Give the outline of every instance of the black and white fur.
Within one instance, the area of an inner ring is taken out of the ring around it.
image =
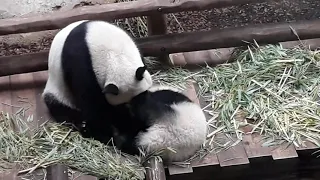
[[[92,21],[85,20],[72,23],[58,32],[54,38],[49,51],[48,70],[49,76],[42,96],[51,114],[57,122],[62,122],[64,121],[73,123],[79,128],[84,120],[87,126],[94,125],[95,127],[87,127],[94,132],[86,132],[93,135],[100,129],[111,133],[111,121],[116,120],[115,115],[115,106],[127,102],[134,96],[146,90],[152,86],[152,79],[143,62],[143,59],[135,43],[127,33],[118,27],[103,21]]]
[[[129,154],[138,154],[139,152],[138,147],[147,153],[149,153],[169,147],[177,150],[177,153],[169,152],[162,155],[163,161],[183,161],[195,154],[195,153],[201,146],[205,142],[207,133],[207,124],[205,115],[199,105],[193,102],[181,92],[174,88],[166,86],[155,86],[155,85],[148,90],[134,97],[127,105],[131,118],[127,118],[132,122],[135,122],[136,127],[140,128],[139,131],[133,131],[129,129],[123,132],[119,132],[119,136],[115,136],[115,142],[118,148]]]

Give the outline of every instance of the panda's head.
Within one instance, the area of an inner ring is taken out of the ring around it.
[[[117,80],[116,82],[113,78],[113,80],[109,82],[106,82],[103,88],[103,92],[108,102],[113,105],[117,105],[128,102],[135,96],[149,89],[152,85],[153,84],[151,75],[148,71],[146,66],[142,66],[135,69],[133,74],[128,71],[129,72],[125,72],[121,75],[118,75]]]

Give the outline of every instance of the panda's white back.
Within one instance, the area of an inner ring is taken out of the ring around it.
[[[132,96],[140,93],[148,89],[152,85],[150,73],[146,71],[145,79],[137,85],[136,82],[135,75],[137,68],[144,66],[139,50],[134,42],[126,32],[117,26],[101,21],[92,21],[87,24],[87,29],[86,40],[92,60],[94,71],[97,75],[97,80],[100,86],[102,87],[107,84],[112,83],[116,84],[120,89],[121,92],[128,92],[121,95],[124,102],[129,100]],[[118,103],[109,102],[113,104],[120,104]]]
[[[112,96],[106,97],[111,104],[118,104],[129,101],[133,96],[147,90],[152,84],[151,74],[147,71],[144,72],[144,80],[137,82],[135,78],[135,74],[138,67],[144,66],[138,49],[132,39],[125,31],[118,27],[107,22],[101,21],[94,21],[82,20],[70,24],[58,32],[54,38],[50,48],[48,68],[49,76],[43,95],[47,93],[53,94],[58,101],[72,108],[74,108],[73,98],[68,89],[65,83],[62,70],[62,54],[63,48],[67,48],[72,50],[72,46],[64,47],[64,43],[72,30],[82,23],[87,21],[85,39],[91,58],[87,60],[92,63],[92,67],[98,82],[101,88],[110,83],[116,84],[120,91],[121,95],[117,96]],[[81,37],[78,41],[81,42]]]
[[[88,20],[84,20],[82,21],[78,21],[70,24],[61,30],[57,33],[53,40],[49,51],[48,62],[48,79],[42,95],[49,93],[53,94],[57,100],[58,100],[63,104],[75,109],[74,103],[72,101],[72,96],[69,91],[65,83],[62,70],[62,61],[61,57],[64,44],[69,34],[75,27],[84,22]]]
[[[140,133],[137,138],[137,145],[144,148],[148,153],[164,148],[170,147],[178,151],[177,153],[169,152],[163,155],[163,159],[166,161],[183,161],[194,155],[204,142],[206,138],[207,132],[207,125],[206,118],[202,110],[198,104],[191,102],[182,102],[170,105],[174,109],[174,113],[165,114],[159,119],[155,120],[156,124],[152,125],[145,133]]]

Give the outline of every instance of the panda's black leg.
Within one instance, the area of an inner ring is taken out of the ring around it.
[[[85,77],[81,77],[74,78],[72,79],[77,79],[71,82],[71,92],[74,96],[75,102],[78,108],[81,109],[81,117],[85,123],[85,127],[82,129],[80,131],[83,137],[89,138],[93,138],[99,141],[103,141],[107,142],[112,136],[113,132],[111,128],[111,124],[110,119],[112,119],[113,114],[112,110],[112,106],[109,105],[106,100],[100,89],[97,86],[96,89],[90,80],[87,81]],[[81,80],[79,83],[78,78]]]
[[[99,113],[96,111],[90,111],[87,109],[86,111],[85,109],[82,116],[85,118],[85,125],[80,131],[83,137],[88,138],[93,138],[101,142],[101,143],[105,143],[105,144],[109,142],[111,137],[113,136],[113,131],[110,124],[102,121],[107,121],[107,117],[96,115]],[[94,115],[84,115],[86,114],[96,114]]]
[[[44,101],[51,115],[57,123],[61,123],[66,122],[68,126],[69,123],[74,129],[79,130],[81,127],[82,121],[81,117],[81,113],[77,110],[71,108],[63,104],[57,100],[53,94],[49,93],[48,93],[44,95]]]
[[[109,113],[112,114],[112,110],[110,110],[101,88],[98,83],[91,59],[91,54],[89,50],[86,38],[87,30],[87,22],[85,22],[80,24],[70,32],[64,43],[61,56],[62,60],[62,69],[65,81],[70,91],[74,98],[76,106],[80,109],[82,118],[86,123],[86,127],[82,131],[83,135],[87,137],[104,137],[106,139],[111,137],[112,133],[109,121]]]

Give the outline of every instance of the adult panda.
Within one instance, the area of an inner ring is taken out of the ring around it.
[[[130,127],[126,130],[118,133],[114,140],[117,147],[124,152],[130,154],[135,155],[139,154],[139,148],[145,152],[150,153],[165,148],[170,147],[177,150],[177,153],[175,153],[168,151],[162,155],[163,160],[168,162],[177,161],[183,161],[195,154],[196,152],[206,140],[207,130],[207,122],[204,113],[198,104],[193,102],[181,92],[173,87],[155,85],[148,90],[136,96],[126,105],[131,118],[127,118],[141,128],[139,130],[133,131]]]
[[[98,136],[97,132],[105,130],[110,138],[113,134],[112,125],[112,121],[116,121],[116,113],[120,111],[115,109],[118,104],[122,104],[129,101],[132,97],[146,90],[152,86],[152,79],[150,73],[147,71],[140,53],[135,43],[127,33],[118,27],[109,23],[102,21],[96,21],[82,20],[70,24],[57,33],[52,42],[49,53],[48,62],[48,79],[42,95],[44,101],[48,108],[50,113],[56,121],[61,122],[65,121],[74,124],[77,128],[81,128],[83,121],[87,127],[81,130],[85,137],[93,137]],[[107,137],[97,140],[107,140]]]

